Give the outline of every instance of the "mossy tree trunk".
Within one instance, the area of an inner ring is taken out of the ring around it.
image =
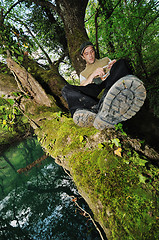
[[[46,93],[39,83],[33,78],[31,74],[27,72],[25,68],[19,65],[10,57],[8,57],[7,60],[7,64],[9,69],[10,69],[14,76],[18,86],[21,91],[35,100],[35,102],[41,105],[45,105],[49,107],[51,106],[51,102]]]

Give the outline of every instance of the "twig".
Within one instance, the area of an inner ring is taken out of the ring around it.
[[[89,213],[82,208],[77,202],[77,198],[74,196],[69,196],[73,199],[72,200],[79,209],[83,212],[83,216],[88,217],[89,217],[89,220],[91,220],[96,229],[99,233],[100,236],[102,240],[104,240],[104,239],[100,230],[96,224],[94,220]],[[72,179],[72,177],[71,176],[65,168],[63,168],[66,174]],[[80,195],[82,196],[81,193]]]
[[[23,115],[27,118],[29,118],[27,119],[35,125],[35,127],[40,128],[40,126],[32,119],[24,113],[24,112],[20,107],[17,101],[15,100],[17,99],[13,99],[16,101],[16,105]]]
[[[22,93],[23,92],[26,96],[28,95],[23,89],[23,88],[19,82],[17,77],[14,71],[12,69],[11,72],[13,75],[17,83],[18,87]]]
[[[88,217],[89,217],[89,218],[92,222],[96,229],[99,233],[100,236],[102,240],[104,240],[104,239],[100,230],[96,224],[94,220],[89,213],[82,208],[77,202],[77,198],[73,197],[75,196],[69,196],[74,199],[72,199],[72,200],[79,209],[83,212],[83,216]]]
[[[72,179],[72,177],[64,167],[63,168],[64,172]]]

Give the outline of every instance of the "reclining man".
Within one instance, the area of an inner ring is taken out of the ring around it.
[[[86,68],[81,72],[80,77],[80,86],[77,86],[68,84],[63,88],[62,92],[63,96],[67,102],[72,117],[74,122],[79,126],[84,127],[88,127],[93,126],[98,129],[102,130],[106,128],[112,128],[116,124],[120,122],[125,121],[135,115],[140,109],[143,104],[146,97],[146,91],[141,80],[136,77],[132,75],[132,70],[130,66],[126,61],[121,59],[117,61],[115,60],[112,61],[107,57],[99,60],[95,58],[95,50],[93,44],[90,42],[84,42],[80,48],[80,52],[81,56],[86,62]],[[97,97],[102,91],[103,89],[103,94],[100,100]]]

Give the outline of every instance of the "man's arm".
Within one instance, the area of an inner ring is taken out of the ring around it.
[[[88,78],[81,81],[80,86],[85,86],[91,83],[92,83],[93,79],[98,76],[100,77],[104,75],[105,74],[103,68],[97,68]]]
[[[103,77],[101,76],[105,75],[104,69],[100,67],[96,69],[87,79],[85,78],[81,75],[81,79],[80,86],[85,86],[91,83],[92,83],[93,79],[96,77]],[[109,72],[110,70],[115,62],[116,62],[115,58],[114,60],[110,61],[107,66],[107,69],[109,69]],[[104,81],[105,79],[106,78],[102,79],[100,79]]]

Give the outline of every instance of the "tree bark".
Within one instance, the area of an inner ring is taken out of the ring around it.
[[[25,93],[26,95],[29,94],[35,101],[37,103],[41,105],[45,105],[49,107],[51,106],[51,101],[48,97],[44,90],[38,82],[33,78],[31,74],[26,71],[23,67],[18,65],[15,61],[10,58],[12,57],[8,57],[7,59],[7,63],[8,67],[11,71],[15,77],[15,78],[17,81],[17,83],[21,91]]]
[[[58,69],[58,65],[57,65],[53,63],[52,62],[51,69],[47,70],[44,69],[37,64],[34,60],[28,59],[28,66],[30,70],[30,72],[33,76],[41,85],[45,90],[47,94],[49,94],[53,96],[56,101],[56,104],[61,108],[64,110],[65,110],[68,108],[67,104],[62,96],[61,90],[67,82],[66,81],[59,73]]]
[[[88,40],[88,35],[87,35],[84,23],[85,11],[87,6],[88,0],[80,0],[82,1],[76,0],[57,0],[56,2],[58,11],[63,21],[67,40],[68,44],[69,53],[72,63],[72,64],[76,71],[78,75],[82,71],[84,67],[84,63],[82,59],[81,59],[79,55],[79,51],[81,43],[87,40]]]

